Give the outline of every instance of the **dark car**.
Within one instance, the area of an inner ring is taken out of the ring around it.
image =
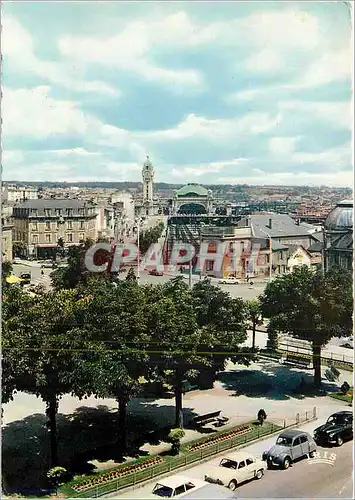
[[[341,411],[331,415],[326,422],[326,423],[314,430],[314,439],[318,445],[325,445],[334,444],[338,446],[341,446],[345,440],[351,440],[353,437],[353,413],[350,411]]]
[[[268,468],[272,468],[275,465],[287,470],[293,462],[301,458],[308,456],[313,457],[316,451],[316,444],[311,435],[306,432],[292,429],[281,433],[276,441],[276,444],[267,451],[262,454],[262,459],[267,462]]]
[[[30,284],[31,282],[31,274],[29,273],[22,273],[20,276],[20,277],[23,281],[22,282],[23,285]]]
[[[149,271],[149,275],[158,276],[163,276],[163,272],[161,271],[156,270],[158,269],[154,269]]]

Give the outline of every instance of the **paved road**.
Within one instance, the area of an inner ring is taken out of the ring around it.
[[[31,273],[31,284],[38,285],[42,285],[47,288],[51,283],[50,274],[53,270],[48,268],[43,269],[43,276],[41,273],[42,269],[39,265],[33,266],[35,265],[29,266],[23,264],[19,264],[13,263],[13,274],[19,276],[23,273]]]
[[[316,464],[305,459],[295,464],[288,470],[268,470],[260,481],[253,481],[240,485],[236,493],[236,498],[348,498],[352,498],[352,442],[347,442],[340,448],[326,448],[318,447],[321,457],[328,451],[328,457],[332,452],[336,453],[336,459],[334,465],[324,464]],[[209,461],[184,471],[183,474],[193,479],[203,479],[206,472],[219,463],[221,455]],[[143,499],[148,497],[156,481],[154,481],[140,488],[126,493],[106,495],[107,497],[123,499]],[[275,443],[276,437],[274,436],[253,444],[245,449],[259,458],[261,454]],[[321,424],[320,420],[299,427],[308,432],[312,433],[314,428]]]

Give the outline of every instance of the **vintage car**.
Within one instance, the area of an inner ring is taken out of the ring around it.
[[[20,276],[21,281],[22,279],[22,285],[32,284],[31,283],[31,274],[29,273],[22,273]]]
[[[220,461],[219,466],[215,467],[205,475],[205,481],[225,486],[232,490],[235,490],[239,484],[252,479],[261,479],[267,467],[265,462],[246,452],[240,452],[231,453],[227,455]]]
[[[338,446],[341,446],[345,440],[349,440],[353,438],[353,413],[350,411],[341,411],[331,415],[327,420],[326,423],[314,430],[314,440],[319,445],[325,445],[334,444]]]
[[[148,274],[150,275],[157,276],[163,276],[163,272],[158,270],[158,269],[155,268],[155,269],[150,270]]]
[[[178,475],[175,475],[170,477],[163,479],[154,486],[151,497],[152,498],[162,497],[167,498],[176,497],[180,498],[185,496],[188,492],[195,491],[200,488],[206,484],[204,481],[196,479],[191,479],[187,477]]]
[[[219,283],[222,284],[239,284],[239,281],[234,277],[230,277],[226,278],[223,278],[219,280]]]
[[[275,445],[263,453],[262,458],[267,462],[268,468],[272,468],[274,466],[278,466],[284,469],[288,469],[291,464],[295,461],[306,456],[313,457],[316,451],[316,444],[311,435],[306,432],[292,429],[283,432],[277,439]]]

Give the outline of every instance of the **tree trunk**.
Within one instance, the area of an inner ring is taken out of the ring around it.
[[[182,380],[179,380],[174,389],[175,395],[175,428],[183,428],[183,393]]]
[[[256,322],[254,321],[253,320],[252,337],[252,351],[255,351],[255,347],[256,339],[255,340],[256,334]]]
[[[120,452],[123,453],[127,448],[127,411],[128,399],[125,395],[121,395],[117,397],[119,413],[118,419],[119,435],[119,444]]]
[[[314,379],[315,387],[320,388],[321,384],[321,346],[317,344],[317,343],[313,341],[312,347],[313,353],[313,357]]]
[[[56,395],[51,395],[46,402],[46,415],[48,419],[47,427],[48,427],[50,439],[50,469],[58,465],[58,454],[57,431],[57,426],[56,417],[58,409],[58,400]]]

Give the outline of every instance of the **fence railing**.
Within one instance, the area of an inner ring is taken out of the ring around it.
[[[345,355],[346,354],[337,353],[330,351],[322,350],[321,355],[321,359],[323,360],[340,361],[348,364],[353,365],[353,357]],[[312,350],[306,347],[297,346],[293,344],[287,343],[279,343],[279,350],[291,353],[296,353],[303,354],[307,357],[312,358]]]
[[[285,419],[276,423],[263,427],[258,426],[256,431],[253,435],[247,434],[236,436],[218,443],[207,446],[200,450],[194,451],[188,451],[176,457],[172,457],[159,464],[148,469],[133,473],[119,479],[113,480],[105,484],[95,486],[89,489],[69,495],[73,498],[96,498],[107,494],[116,492],[129,487],[134,487],[145,482],[179,469],[207,459],[222,452],[239,446],[243,446],[256,440],[273,434],[279,432],[283,429],[299,425],[317,418],[317,410],[315,406],[313,409],[301,413],[297,413],[294,419]]]

